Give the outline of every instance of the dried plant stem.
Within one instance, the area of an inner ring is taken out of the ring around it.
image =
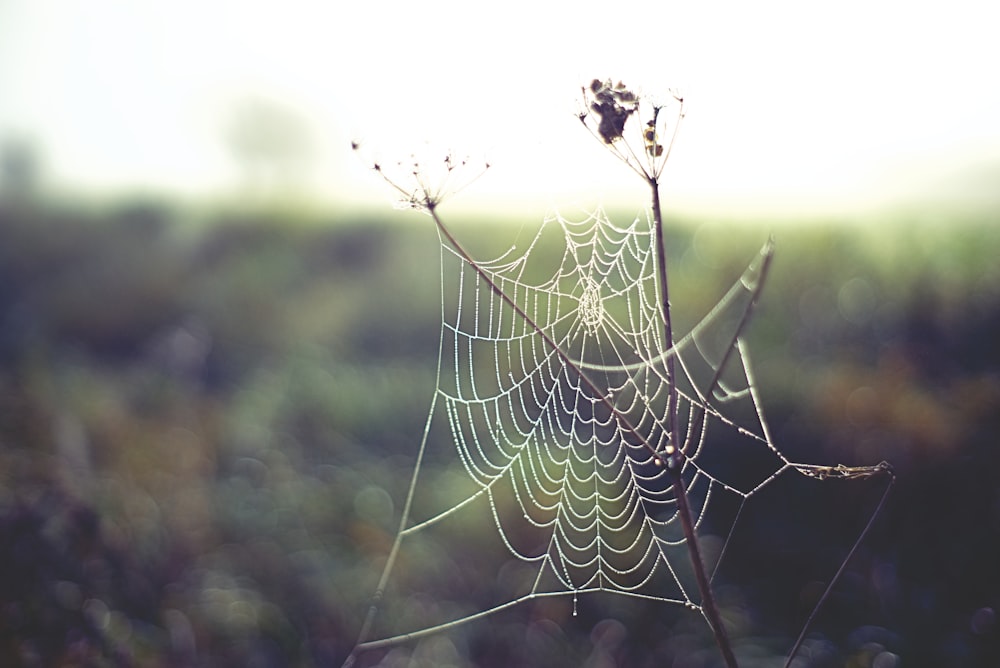
[[[873,467],[857,467],[859,474],[863,471],[869,475],[888,475],[889,481],[875,509],[850,550],[833,577],[808,618],[787,657],[783,668],[790,668],[792,662],[803,642],[807,633],[820,609],[827,599],[860,545],[864,540],[880,514],[888,499],[891,490],[895,482],[895,474],[887,463],[883,463]]]
[[[719,649],[722,654],[728,668],[739,668],[730,643],[705,571],[683,480],[679,471],[673,472],[673,486],[677,502],[677,508],[687,543],[690,558],[700,593],[702,610],[712,629]]]
[[[678,436],[678,393],[675,372],[675,355],[669,355],[666,360],[667,368],[667,379],[670,389],[668,400],[667,425],[669,436],[668,469],[672,478],[678,513],[686,540],[690,558],[701,598],[701,606],[705,616],[713,631],[716,642],[728,668],[739,668],[720,615],[704,565],[682,474],[684,464]],[[664,231],[658,179],[655,175],[647,177],[652,197],[652,207],[656,239],[661,305],[664,321],[665,344],[668,350],[674,346],[666,260]]]
[[[345,661],[342,668],[350,668],[354,663],[359,652],[365,648],[365,643],[368,638],[397,557],[405,530],[409,521],[411,507],[417,482],[431,427],[431,417],[434,412],[434,405],[438,399],[435,393],[424,430],[413,471],[409,488],[402,510],[399,527],[392,545],[367,613],[359,633],[358,639],[352,651]]]

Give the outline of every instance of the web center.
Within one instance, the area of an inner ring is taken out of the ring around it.
[[[580,316],[587,327],[594,330],[601,323],[604,314],[604,310],[600,291],[600,287],[593,278],[588,277],[582,294],[579,300],[579,310]]]

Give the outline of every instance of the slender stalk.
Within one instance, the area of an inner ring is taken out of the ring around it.
[[[398,530],[395,537],[367,613],[359,632],[358,639],[352,651],[343,664],[341,668],[350,668],[356,660],[357,655],[361,650],[368,637],[378,611],[386,587],[397,557],[405,530],[409,521],[410,512],[417,482],[431,427],[431,417],[434,413],[434,406],[437,400],[437,393],[435,393],[426,423],[413,471],[409,488],[402,511]]]
[[[701,598],[701,607],[714,633],[716,642],[728,668],[739,668],[730,643],[706,573],[683,478],[683,459],[678,436],[678,393],[675,374],[674,355],[668,355],[666,372],[669,385],[667,424],[669,437],[667,468],[672,478],[678,513],[687,543],[690,558]],[[651,189],[653,215],[657,246],[657,252],[662,311],[664,319],[665,344],[668,350],[673,348],[674,343],[668,285],[664,233],[658,180],[655,175],[647,178]]]
[[[784,668],[789,668],[817,614],[845,570],[847,565],[869,532],[885,505],[895,481],[895,476],[890,467],[886,466],[880,470],[884,473],[889,475],[889,481],[873,513],[835,574],[831,579],[826,589],[818,601],[802,629],[787,657]],[[872,467],[873,472],[881,467]]]
[[[667,350],[671,350],[674,345],[667,273],[665,247],[664,227],[663,223],[658,180],[656,176],[650,176],[648,180],[652,195],[652,207],[657,250],[658,281],[661,295],[661,305],[664,321],[664,342]],[[670,442],[676,449],[681,445],[677,442],[678,402],[678,392],[675,375],[675,355],[667,355],[666,364],[666,371],[669,388],[667,415],[667,427],[670,434]]]

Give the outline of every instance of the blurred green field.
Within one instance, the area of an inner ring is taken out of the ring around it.
[[[299,217],[280,213],[194,213],[153,201],[97,207],[16,202],[0,204],[0,666],[339,666],[355,639],[395,529],[433,387],[440,314],[437,239],[428,218],[408,212]],[[1000,212],[927,217],[912,213],[778,225],[691,220],[670,220],[669,261],[674,309],[684,331],[712,306],[772,233],[777,258],[747,338],[777,445],[794,460],[826,464],[892,463],[900,479],[887,508],[818,621],[800,666],[991,666],[1000,664],[1000,573],[1000,343]],[[776,664],[808,616],[818,585],[838,567],[878,497],[877,487],[833,485],[822,490],[789,488],[749,515],[727,563],[721,597],[744,666]],[[719,661],[702,619],[667,606],[595,599],[574,618],[559,604],[531,604],[422,643],[364,658],[388,666],[715,666]],[[494,527],[486,517],[466,525],[456,544],[415,544],[408,568],[444,569],[445,588],[419,594],[458,611],[485,607],[464,584],[488,578]],[[529,235],[537,221],[455,221],[455,232],[478,254],[490,255]],[[465,484],[445,463],[431,462],[426,474],[443,496]]]

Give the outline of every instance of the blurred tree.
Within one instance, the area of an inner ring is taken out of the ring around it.
[[[17,201],[32,199],[38,190],[40,170],[38,155],[35,147],[31,141],[23,137],[17,136],[10,136],[0,140],[0,199]]]
[[[256,198],[266,198],[295,192],[302,184],[311,166],[313,157],[311,133],[306,121],[293,109],[275,101],[255,97],[238,103],[225,134],[225,140],[232,155],[243,175],[243,187]]]

